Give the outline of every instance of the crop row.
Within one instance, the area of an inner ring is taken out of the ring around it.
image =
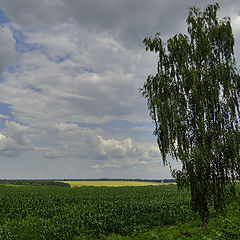
[[[34,187],[12,188],[0,188],[0,238],[5,240],[9,239],[13,240],[30,239],[55,239],[62,240],[83,239],[84,235],[88,239],[95,239],[104,236],[110,235],[111,233],[128,234],[138,229],[164,225],[180,221],[186,221],[195,217],[189,204],[190,194],[186,191],[178,191],[176,186],[170,185],[166,186],[130,187],[113,188],[99,187],[64,188],[58,187]]]

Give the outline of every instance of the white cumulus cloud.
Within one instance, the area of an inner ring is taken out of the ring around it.
[[[7,121],[6,124],[6,128],[4,129],[4,133],[0,133],[0,154],[5,156],[12,157],[17,157],[24,153],[26,151],[32,150],[31,141],[26,135],[26,132],[27,128],[16,123]]]

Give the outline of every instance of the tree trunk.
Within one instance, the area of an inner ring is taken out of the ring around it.
[[[207,230],[209,219],[209,211],[205,211],[203,215],[202,222],[203,220],[202,229],[203,230],[205,230],[203,231]]]

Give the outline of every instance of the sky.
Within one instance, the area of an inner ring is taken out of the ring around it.
[[[169,167],[163,166],[161,156],[153,133],[154,127],[148,113],[146,101],[139,92],[148,75],[156,73],[157,55],[145,51],[142,41],[145,37],[149,37],[159,32],[164,40],[178,33],[186,33],[186,20],[189,6],[195,5],[201,8],[214,1],[178,0],[31,0],[0,0],[0,166],[0,178],[10,179],[29,178],[47,179],[74,178],[125,178],[162,179],[171,177]],[[238,64],[240,40],[240,7],[236,0],[219,1],[220,7],[219,18],[230,15],[235,39],[235,55]],[[180,167],[179,163],[172,162],[173,167]]]

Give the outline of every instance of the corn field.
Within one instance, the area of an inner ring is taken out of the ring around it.
[[[9,240],[43,239],[60,240],[94,239],[103,238],[114,233],[124,235],[130,234],[141,229],[170,224],[181,221],[187,221],[196,217],[192,211],[189,203],[190,195],[188,191],[178,190],[176,186],[171,185],[165,186],[129,187],[110,188],[112,187],[76,187],[72,188],[52,187],[24,187],[18,188],[10,187],[0,188],[0,239]]]

